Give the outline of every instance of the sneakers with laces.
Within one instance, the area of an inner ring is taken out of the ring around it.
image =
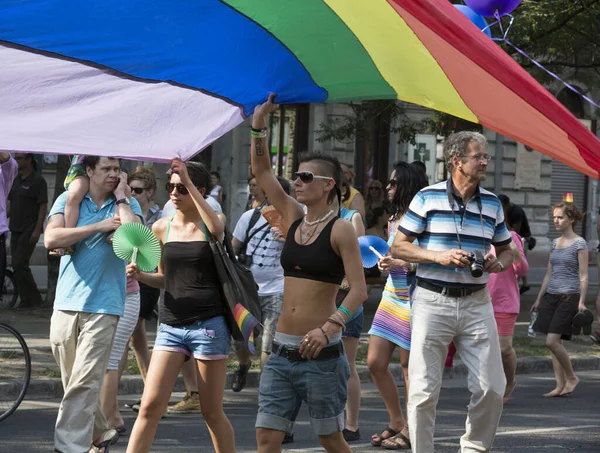
[[[235,392],[240,392],[244,387],[246,383],[248,371],[250,370],[251,366],[251,361],[246,365],[240,365],[238,369],[235,374],[232,384],[232,390]]]
[[[199,398],[199,394],[196,392],[192,392],[191,394],[187,394],[182,400],[174,405],[168,407],[167,412],[169,414],[179,414],[196,413],[200,413],[201,411]]]

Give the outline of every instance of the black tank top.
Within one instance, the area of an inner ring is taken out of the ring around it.
[[[290,226],[281,256],[281,264],[284,270],[284,276],[307,279],[340,285],[345,275],[344,267],[342,259],[334,250],[331,245],[331,233],[336,220],[340,217],[334,217],[325,227],[313,243],[306,245],[300,245],[295,240],[295,233],[303,219],[297,220]]]
[[[159,318],[161,323],[173,326],[179,326],[192,324],[196,322],[225,314],[223,298],[213,255],[208,241],[182,242],[166,242],[163,251],[163,259],[165,275],[165,298],[159,305]],[[170,224],[170,220],[166,236],[167,241]]]

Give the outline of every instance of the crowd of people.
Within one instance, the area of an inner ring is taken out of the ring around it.
[[[444,150],[449,179],[430,186],[422,163],[396,162],[386,185],[372,180],[363,195],[356,188],[351,168],[324,154],[304,154],[291,181],[273,175],[267,146],[266,117],[276,108],[271,99],[256,108],[252,121],[250,196],[247,209],[233,228],[232,244],[239,261],[250,269],[258,287],[262,332],[258,356],[261,371],[256,422],[258,453],[279,452],[283,443],[294,442],[294,425],[302,404],[307,405],[311,428],[326,452],[350,452],[348,442],[359,441],[360,382],[355,363],[363,326],[367,287],[357,238],[370,233],[386,240],[391,252],[379,260],[376,271],[387,280],[369,331],[367,364],[389,416],[387,427],[369,437],[372,446],[432,453],[436,410],[444,366],[456,350],[468,369],[471,398],[461,448],[463,452],[490,451],[504,405],[516,389],[516,355],[512,340],[522,292],[529,290],[527,252],[533,241],[525,213],[505,196],[497,196],[481,187],[490,158],[484,136],[473,132],[459,132],[446,138]],[[200,163],[172,160],[166,187],[170,199],[162,209],[156,202],[157,176],[151,168],[139,167],[128,175],[117,158],[74,155],[64,189],[47,214],[47,188],[31,154],[0,154],[0,212],[6,212],[6,199],[10,200],[10,222],[0,215],[0,272],[6,268],[6,233],[10,229],[13,264],[23,306],[41,306],[42,300],[28,263],[48,218],[43,241],[48,250],[62,257],[50,332],[52,352],[60,369],[64,393],[55,427],[54,449],[61,453],[106,453],[127,429],[121,415],[117,392],[131,344],[145,385],[142,397],[129,407],[139,413],[128,440],[127,453],[149,452],[160,420],[167,413],[201,412],[217,453],[235,452],[235,432],[222,407],[230,350],[238,360],[231,389],[235,392],[243,391],[253,359],[246,343],[232,340],[226,317],[226,304],[209,239],[224,240],[226,220],[221,207],[226,196],[218,174]],[[562,341],[571,339],[573,316],[585,309],[588,281],[588,245],[573,229],[583,216],[571,202],[552,206],[554,222],[561,236],[553,242],[547,272],[532,310],[538,314],[534,329],[547,335],[556,377],[556,388],[543,396],[558,397],[572,393],[579,382]],[[116,257],[111,245],[112,232],[130,221],[147,225],[159,240],[163,256],[156,270],[146,273]],[[405,384],[404,407],[389,365],[398,349]],[[178,373],[183,373],[187,392],[182,402],[168,406]],[[158,307],[159,327],[151,352],[145,326]],[[272,210],[281,218],[275,227],[266,216]]]

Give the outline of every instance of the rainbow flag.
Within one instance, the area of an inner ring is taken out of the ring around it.
[[[234,318],[238,327],[243,335],[245,340],[247,344],[248,349],[251,354],[255,354],[254,334],[254,330],[259,323],[259,322],[245,307],[238,303],[234,309]]]
[[[467,119],[514,139],[598,180],[600,173],[600,141],[551,94],[447,0],[206,0],[184,1],[142,0],[1,0],[0,5],[0,150],[41,153],[98,155],[168,162],[173,156],[187,160],[243,121],[273,92],[279,104],[361,101],[375,99],[403,100]]]

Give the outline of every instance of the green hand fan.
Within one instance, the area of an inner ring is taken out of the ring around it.
[[[114,251],[117,257],[136,264],[141,271],[150,272],[156,268],[161,258],[161,248],[158,240],[151,230],[147,227],[139,223],[132,223],[123,224],[115,231],[112,242]]]

